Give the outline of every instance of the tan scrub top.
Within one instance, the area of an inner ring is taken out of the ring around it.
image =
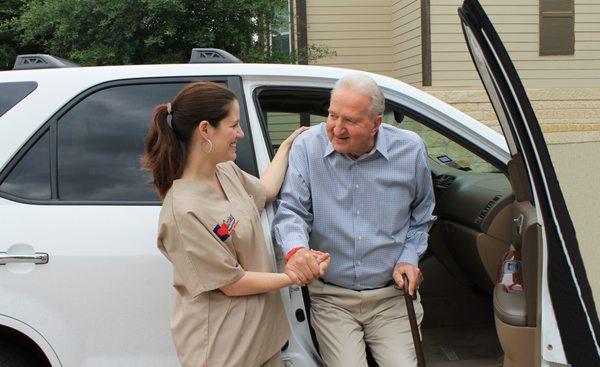
[[[258,179],[242,171],[232,161],[217,165],[216,173],[228,199],[223,198],[219,190],[212,186],[191,181],[176,180],[164,199],[159,221],[158,248],[173,263],[175,296],[171,324],[172,335],[179,358],[183,366],[259,366],[278,353],[289,337],[290,331],[280,295],[278,291],[248,296],[228,297],[218,288],[239,280],[245,271],[274,272],[266,246],[258,210],[264,209],[266,193]]]

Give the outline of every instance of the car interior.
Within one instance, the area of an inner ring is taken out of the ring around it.
[[[403,107],[388,101],[383,121],[400,128],[414,131],[422,137],[428,147],[429,159],[436,199],[435,213],[437,220],[431,229],[428,250],[419,262],[425,279],[419,290],[425,315],[421,327],[423,349],[428,366],[530,366],[537,362],[539,333],[539,302],[541,251],[541,229],[537,220],[528,178],[521,175],[523,162],[518,155],[513,157],[505,167],[469,145]],[[253,98],[261,110],[265,136],[275,149],[299,124],[307,126],[326,121],[330,90],[324,89],[269,87],[256,90]],[[304,288],[305,309],[309,312],[309,298]],[[368,365],[377,366],[371,356]]]

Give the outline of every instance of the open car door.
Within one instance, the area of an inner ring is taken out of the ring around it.
[[[508,354],[512,344],[530,338],[532,348],[508,361],[505,357],[505,365],[547,365],[544,361],[581,366],[600,366],[599,328],[598,315],[575,233],[541,129],[521,81],[506,50],[481,5],[475,0],[466,0],[458,10],[463,30],[471,56],[494,108],[508,144],[512,158],[509,164],[509,174],[518,205],[525,208],[513,210],[515,243],[525,252],[533,247],[539,256],[528,262],[523,259],[523,283],[526,290],[521,300],[510,295],[504,301],[502,293],[494,295],[494,307],[498,335],[504,350]],[[528,237],[524,232],[527,224],[526,204],[530,205],[533,221],[533,235]],[[535,274],[530,274],[533,267]]]

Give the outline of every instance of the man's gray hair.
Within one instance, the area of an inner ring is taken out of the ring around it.
[[[332,98],[336,91],[344,87],[349,87],[353,89],[357,92],[366,94],[371,97],[371,104],[369,108],[369,114],[373,119],[380,115],[383,115],[385,108],[385,99],[381,90],[374,80],[365,74],[351,74],[343,77],[336,82],[330,96],[332,96]]]

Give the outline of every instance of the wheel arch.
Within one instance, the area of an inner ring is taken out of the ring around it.
[[[25,323],[12,317],[0,314],[0,336],[7,336],[17,338],[17,340],[44,356],[47,360],[50,366],[55,367],[63,367],[56,353],[48,341],[37,330]]]

